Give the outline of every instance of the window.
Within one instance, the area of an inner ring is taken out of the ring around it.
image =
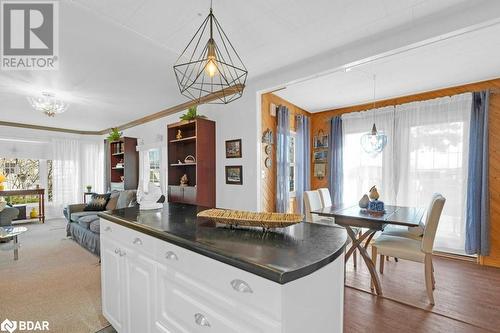
[[[386,204],[427,208],[433,193],[439,192],[447,199],[440,220],[436,236],[434,248],[438,250],[463,254],[465,242],[465,213],[467,198],[468,148],[471,101],[471,94],[464,94],[455,96],[426,101],[358,113],[348,114],[342,117],[344,142],[343,156],[344,182],[344,203],[349,204],[356,204],[364,193],[373,185],[377,185],[382,199]],[[388,137],[388,143],[383,152],[375,156],[367,155],[360,147],[361,136],[371,128],[374,121],[380,131],[384,131]]]
[[[296,140],[296,133],[294,132],[290,132],[289,143],[288,155],[289,167],[289,184],[290,196],[293,197],[296,195]]]
[[[154,183],[155,185],[160,186],[160,150],[158,149],[151,149],[148,151],[149,163],[149,181],[150,183]]]

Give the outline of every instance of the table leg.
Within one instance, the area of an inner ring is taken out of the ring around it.
[[[43,213],[42,218],[42,223],[45,223],[45,198],[44,193],[41,195],[42,199],[42,209]]]
[[[41,201],[42,199],[40,195],[38,195],[38,218],[39,222],[42,222],[42,201]]]
[[[347,232],[353,243],[352,247],[351,247],[346,255],[346,260],[350,254],[356,249],[358,249],[360,253],[366,264],[371,276],[372,282],[374,286],[377,295],[382,295],[382,290],[378,274],[375,267],[374,263],[368,254],[364,246],[362,246],[362,242],[365,238],[370,236],[377,232],[377,230],[369,230],[362,235],[359,239],[356,239],[356,235],[350,226],[345,226]]]
[[[14,239],[13,238],[14,246],[14,260],[18,260],[18,237],[17,235],[13,237]]]

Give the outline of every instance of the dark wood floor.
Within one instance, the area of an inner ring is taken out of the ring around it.
[[[407,333],[435,333],[475,333],[500,332],[500,269],[486,267],[466,262],[436,257],[434,263],[436,273],[435,307],[429,305],[425,290],[423,265],[401,260],[397,263],[393,260],[385,262],[384,273],[380,276],[384,294],[383,298],[371,294],[369,286],[370,276],[363,262],[359,261],[357,269],[353,269],[352,260],[346,266],[346,281],[344,311],[344,333],[351,333]],[[99,333],[115,332],[111,327]]]
[[[385,263],[384,274],[380,274],[384,297],[371,296],[369,274],[364,263],[358,262],[357,270],[353,268],[352,262],[347,263],[346,270],[345,332],[399,332],[412,328],[411,332],[500,332],[500,269],[481,266],[473,263],[443,258],[435,257],[434,262],[436,279],[435,306],[431,307],[426,296],[423,265],[401,260],[397,263],[392,259]],[[363,318],[368,318],[363,323]]]

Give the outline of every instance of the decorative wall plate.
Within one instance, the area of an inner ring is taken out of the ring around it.
[[[265,160],[265,164],[266,168],[271,168],[272,166],[272,162],[271,158],[267,157]]]
[[[272,146],[270,145],[266,145],[265,150],[266,155],[269,155],[267,156],[271,155],[272,151]]]

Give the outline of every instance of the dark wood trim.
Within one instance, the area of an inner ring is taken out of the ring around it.
[[[244,89],[245,85],[238,84],[224,90],[215,92],[202,97],[197,101],[188,101],[152,114],[126,123],[121,125],[117,126],[118,130],[124,130],[156,120],[181,111],[186,110],[193,106],[205,104],[218,99],[223,96],[238,92]],[[104,135],[108,134],[111,128],[95,131],[90,131],[73,129],[69,129],[54,127],[20,123],[14,122],[0,121],[0,126],[4,126],[20,128],[67,133],[82,135]]]

